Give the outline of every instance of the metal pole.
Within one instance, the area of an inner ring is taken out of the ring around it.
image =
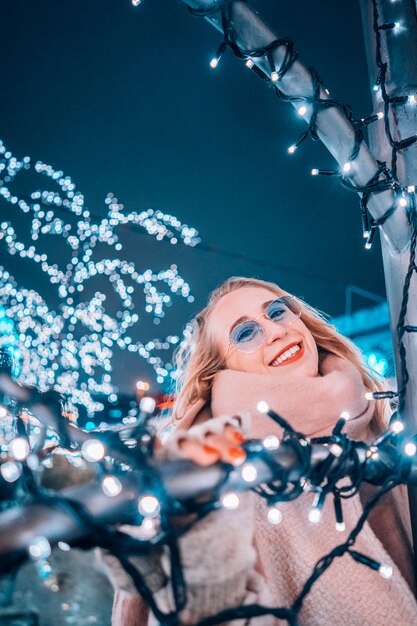
[[[361,0],[361,8],[365,43],[371,86],[373,86],[378,73],[376,58],[377,43],[374,26],[377,14],[379,24],[400,23],[400,28],[393,30],[380,30],[380,48],[382,61],[387,64],[386,91],[390,97],[412,96],[410,100],[390,105],[389,122],[395,142],[417,134],[417,104],[413,97],[417,92],[417,17],[415,0]],[[397,328],[402,302],[404,283],[410,260],[410,250],[411,228],[407,227],[405,231],[408,235],[409,241],[402,249],[394,249],[389,238],[382,237],[382,249],[387,296],[390,314],[390,320],[397,374],[398,390],[404,385],[404,373],[401,363],[397,333]],[[406,363],[409,377],[403,401],[400,405],[401,418],[408,423],[412,432],[417,432],[417,333],[406,333],[403,340],[406,351]],[[417,185],[417,144],[415,143],[404,150],[400,150],[397,155],[396,174],[401,186]],[[387,137],[384,121],[380,120],[369,129],[369,142],[371,150],[376,157],[392,166],[392,148]],[[417,489],[409,486],[408,490],[414,549],[414,570],[417,581]],[[417,326],[417,277],[415,271],[410,283],[406,322],[410,325]],[[383,111],[384,105],[381,90],[376,91],[372,90],[374,113]]]

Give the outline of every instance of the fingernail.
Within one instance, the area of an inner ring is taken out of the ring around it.
[[[228,449],[228,453],[235,463],[238,464],[244,461],[246,457],[246,455],[244,451],[240,448],[236,447],[231,447]]]
[[[240,443],[242,443],[245,441],[245,437],[239,432],[237,431],[233,431],[232,434],[232,438],[236,441]]]
[[[213,447],[208,445],[204,445],[203,448],[204,452],[205,452],[208,454],[219,454],[218,450],[217,450]]]

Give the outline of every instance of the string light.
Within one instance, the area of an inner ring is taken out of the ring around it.
[[[117,477],[113,476],[106,476],[102,481],[102,489],[105,494],[109,497],[115,497],[120,494],[122,490],[122,486],[120,481]]]
[[[12,440],[9,444],[9,451],[11,455],[14,459],[18,461],[22,461],[26,459],[30,453],[30,448],[29,443],[26,438],[19,437]]]
[[[394,419],[390,424],[390,429],[393,433],[398,434],[404,430],[404,423],[397,419]]]
[[[156,497],[151,495],[147,495],[140,498],[139,502],[138,507],[140,514],[146,517],[155,517],[159,514],[160,510],[160,502]]]
[[[381,564],[379,568],[379,572],[382,578],[389,579],[392,577],[393,573],[393,569],[391,565],[387,564]]]
[[[258,475],[257,470],[255,466],[251,464],[245,464],[241,469],[241,476],[243,480],[244,481],[248,483],[255,482],[257,478]]]
[[[1,475],[6,482],[12,483],[16,481],[21,476],[22,470],[20,465],[11,461],[7,461],[0,466],[0,471]]]
[[[106,197],[107,215],[94,223],[83,196],[69,176],[40,161],[33,164],[28,156],[18,160],[0,140],[0,199],[31,216],[30,244],[22,243],[11,222],[5,220],[1,223],[0,240],[9,255],[19,255],[47,277],[60,303],[56,311],[50,308],[40,293],[20,285],[8,271],[0,266],[0,305],[2,326],[15,320],[19,349],[20,381],[43,389],[53,386],[74,404],[86,407],[89,414],[102,410],[104,406],[94,398],[100,394],[109,397],[116,392],[112,379],[112,361],[115,348],[133,353],[146,361],[154,370],[159,385],[173,377],[173,367],[168,358],[164,359],[161,355],[170,353],[179,340],[177,334],[144,342],[135,339],[140,320],[134,300],[143,294],[145,301],[145,314],[151,315],[156,325],[164,317],[175,296],[193,302],[190,286],[173,265],[159,271],[148,269],[140,272],[133,263],[111,255],[123,248],[116,230],[124,226],[141,229],[158,242],[164,239],[175,245],[180,241],[191,248],[200,242],[197,230],[170,214],[150,209],[142,212],[128,212],[111,192]],[[39,180],[46,179],[56,187],[56,191],[37,190],[25,197],[10,190],[23,170],[32,170]],[[65,251],[69,254],[68,262],[55,263],[38,247],[46,236],[58,236]],[[106,293],[97,290],[88,300],[80,295],[100,277],[105,280],[117,299],[112,298],[112,314],[108,310]],[[107,259],[95,252],[98,246],[105,246],[112,253]],[[5,338],[11,333],[2,328]]]
[[[225,493],[221,498],[221,505],[226,509],[231,510],[235,510],[239,507],[240,501],[239,497],[236,493],[230,492],[229,493]]]
[[[315,507],[313,507],[309,510],[308,514],[308,518],[310,522],[315,524],[320,522],[321,521],[322,513],[320,509]]]
[[[269,405],[264,401],[259,401],[257,404],[257,411],[261,413],[266,414],[269,410]]]
[[[267,518],[270,523],[274,525],[280,524],[282,522],[283,516],[282,512],[277,508],[275,507],[270,507],[267,512]]]
[[[280,442],[277,436],[273,435],[268,435],[268,436],[264,438],[262,442],[265,449],[270,450],[274,450],[279,448]]]
[[[49,541],[44,536],[40,536],[34,538],[31,542],[28,549],[30,556],[34,559],[44,559],[48,558],[51,554],[51,547]]]
[[[84,459],[89,462],[95,462],[99,461],[103,459],[105,455],[105,450],[104,446],[100,440],[92,438],[85,441],[82,445],[81,449],[81,453]]]
[[[405,444],[404,449],[404,454],[411,457],[415,455],[417,451],[417,446],[413,442],[409,442]]]
[[[343,452],[343,450],[342,446],[336,443],[334,443],[330,445],[329,450],[333,456],[337,457],[336,458],[340,457]]]
[[[156,402],[155,399],[149,396],[146,396],[141,399],[139,407],[141,412],[150,415],[154,412],[156,406]]]

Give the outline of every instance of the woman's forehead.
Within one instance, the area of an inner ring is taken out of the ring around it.
[[[261,287],[242,287],[222,297],[216,304],[209,317],[209,326],[212,333],[218,337],[225,334],[228,336],[229,330],[236,320],[244,316],[250,318],[256,317],[263,312],[263,307],[264,303],[273,300],[278,297],[276,293],[268,289]]]

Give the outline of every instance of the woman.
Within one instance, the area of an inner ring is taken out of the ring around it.
[[[186,457],[205,465],[221,460],[238,465],[246,458],[240,445],[245,437],[261,438],[273,434],[281,435],[279,427],[266,416],[257,412],[257,402],[264,400],[291,423],[296,430],[311,436],[329,435],[340,414],[349,415],[345,430],[351,438],[369,442],[385,428],[383,404],[365,400],[365,391],[380,389],[380,384],[361,361],[360,354],[350,341],[340,335],[318,312],[271,283],[247,278],[231,278],[213,293],[208,305],[196,318],[196,327],[178,355],[179,385],[173,416],[176,432],[168,439],[162,454]],[[272,525],[267,521],[265,504],[260,498],[247,495],[239,511],[213,513],[183,537],[182,546],[189,601],[181,617],[183,624],[192,624],[204,616],[244,603],[258,602],[272,606],[290,606],[300,592],[318,559],[344,540],[355,525],[363,509],[362,504],[373,490],[364,485],[361,493],[344,502],[345,531],[336,530],[331,500],[325,503],[321,523],[309,522],[308,513],[312,504],[312,493],[304,493],[295,501],[278,505],[284,517],[280,525]],[[385,497],[359,536],[355,549],[393,567],[393,578],[385,581],[374,571],[356,563],[347,555],[335,561],[306,596],[300,616],[300,625],[316,626],[349,624],[353,626],[379,626],[392,623],[417,626],[417,606],[412,592],[414,585],[410,536],[405,499],[399,488]],[[147,622],[131,584],[122,571],[117,572],[114,623],[120,626],[145,626]],[[166,583],[169,572],[164,554],[142,563],[158,580],[154,585],[156,596],[165,609],[173,608]],[[267,626],[283,623],[267,617],[250,620],[250,626]]]

